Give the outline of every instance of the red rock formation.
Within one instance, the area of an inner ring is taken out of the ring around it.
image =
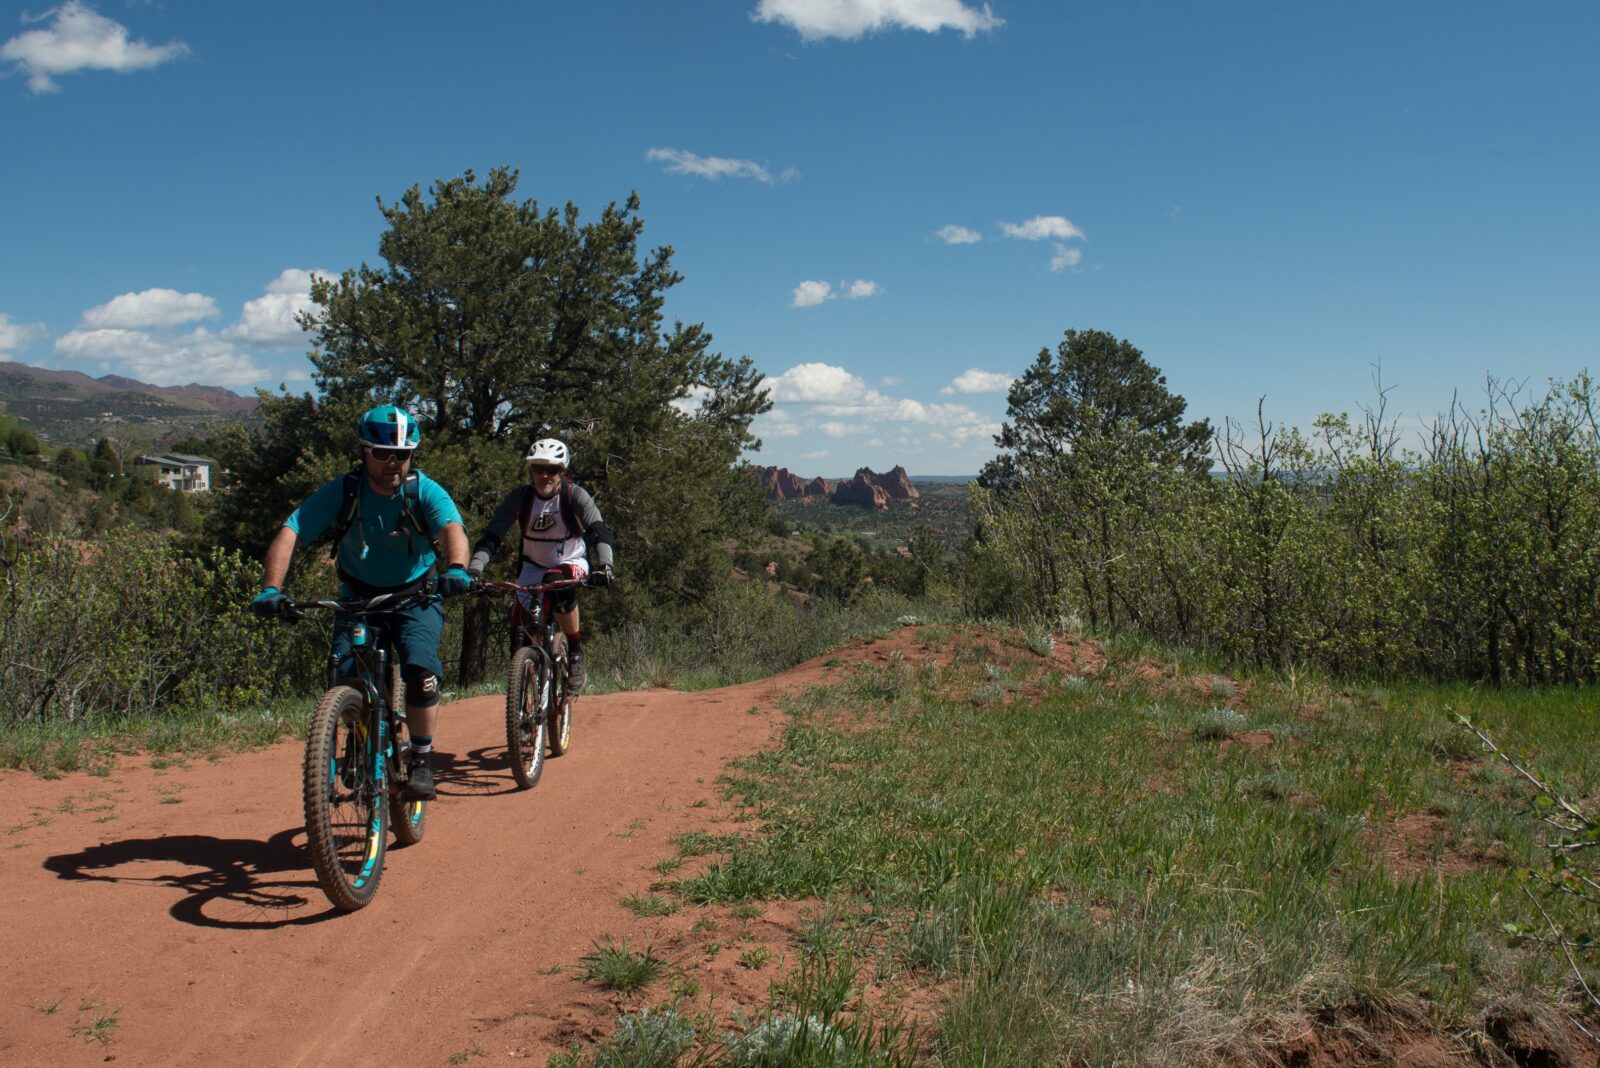
[[[874,484],[884,489],[891,499],[914,499],[919,497],[919,493],[912,485],[903,466],[897,465],[885,474],[877,475],[868,470],[868,476]]]
[[[806,488],[799,478],[791,473],[785,467],[756,467],[756,472],[762,483],[766,487],[769,500],[782,500],[798,498],[806,495]]]
[[[825,498],[831,493],[831,488],[826,479],[818,476],[806,485],[804,489],[804,496],[808,497]]]
[[[868,476],[872,473],[864,468],[858,470],[854,478],[848,482],[841,481],[832,494],[833,503],[870,507],[881,512],[888,509],[889,494],[881,487],[874,484]]]

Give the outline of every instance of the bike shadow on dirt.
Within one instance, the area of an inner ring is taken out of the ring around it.
[[[326,904],[303,846],[303,828],[295,827],[277,833],[265,842],[249,839],[225,839],[204,835],[172,835],[107,842],[47,858],[43,866],[63,880],[84,880],[175,888],[186,894],[169,908],[169,914],[181,923],[224,929],[259,930],[317,923],[343,915]],[[131,874],[152,864],[166,868],[153,874]],[[126,865],[134,865],[128,874],[115,872]],[[175,865],[193,870],[174,871]]]
[[[459,755],[436,751],[434,766],[437,794],[442,797],[483,797],[517,792],[518,788],[512,776],[510,763],[504,746],[484,746]]]

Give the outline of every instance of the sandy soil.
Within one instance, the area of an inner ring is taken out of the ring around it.
[[[391,849],[376,902],[354,915],[333,912],[318,887],[305,850],[300,793],[301,744],[290,740],[263,750],[163,768],[132,758],[106,778],[77,773],[52,782],[19,772],[0,772],[0,960],[0,1063],[11,1065],[205,1065],[444,1064],[544,1063],[550,1054],[611,1031],[620,1002],[582,981],[578,961],[600,938],[627,938],[636,947],[655,935],[619,901],[649,892],[656,862],[676,854],[672,837],[690,830],[732,831],[715,781],[729,759],[767,745],[780,720],[772,702],[778,693],[821,681],[848,660],[884,658],[884,647],[859,646],[759,682],[696,694],[659,690],[582,697],[577,705],[571,752],[548,763],[534,790],[517,791],[504,758],[502,697],[481,697],[448,705],[438,737],[440,783],[422,844]],[[751,975],[751,996],[761,1002],[771,975]],[[782,942],[781,917],[770,940]]]

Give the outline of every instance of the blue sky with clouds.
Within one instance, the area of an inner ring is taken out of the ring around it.
[[[638,190],[649,244],[671,244],[686,281],[671,294],[669,315],[706,324],[725,355],[749,355],[769,377],[776,409],[760,421],[761,461],[828,476],[902,463],[913,473],[973,473],[992,453],[1007,382],[1069,327],[1109,330],[1139,346],[1199,416],[1252,418],[1261,397],[1269,418],[1306,427],[1317,413],[1372,403],[1374,365],[1381,365],[1391,413],[1419,423],[1448,405],[1455,391],[1475,405],[1486,375],[1543,381],[1600,365],[1600,6],[1584,0],[1516,5],[1460,0],[1336,4],[911,0],[707,0],[703,2],[230,4],[103,0],[0,10],[0,205],[0,358],[169,383],[307,387],[304,338],[292,326],[314,270],[336,272],[377,257],[378,209],[413,184],[506,163],[521,170],[520,195],[593,214]]]

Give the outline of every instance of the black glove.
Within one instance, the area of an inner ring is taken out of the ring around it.
[[[606,565],[589,575],[588,584],[593,587],[604,587],[609,585],[614,577],[611,565]]]
[[[436,582],[437,591],[443,598],[466,593],[474,586],[474,579],[461,566],[453,566],[441,575]]]
[[[265,587],[250,603],[250,609],[257,616],[264,619],[278,618],[289,599],[275,587]]]

